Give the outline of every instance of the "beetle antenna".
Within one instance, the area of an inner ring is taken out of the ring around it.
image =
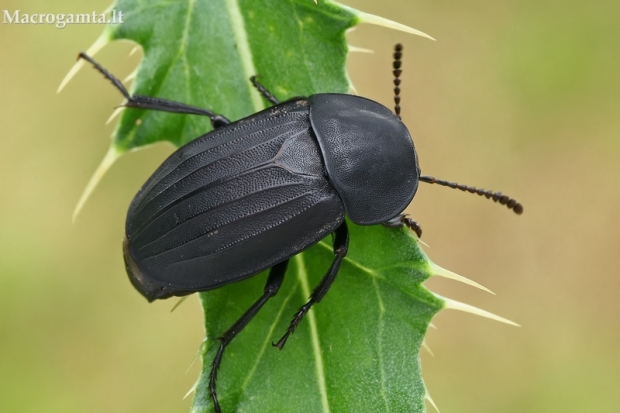
[[[394,85],[394,95],[395,109],[395,113],[400,120],[401,118],[400,113],[401,109],[400,104],[400,85],[401,81],[400,76],[402,73],[401,67],[402,65],[402,53],[403,47],[401,43],[395,44],[393,57],[394,57],[393,65]]]
[[[436,184],[480,195],[506,206],[520,216],[523,212],[523,206],[515,200],[506,195],[504,195],[500,192],[494,192],[490,190],[485,191],[484,189],[468,186],[435,178],[431,176],[420,176],[418,180],[431,184]]]

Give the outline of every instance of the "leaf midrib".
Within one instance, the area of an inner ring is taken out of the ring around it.
[[[254,61],[249,42],[246,33],[244,20],[237,0],[225,0],[226,7],[237,46],[245,76],[246,81],[245,83],[249,90],[249,95],[256,113],[265,108],[261,97],[252,87],[248,79],[252,76],[256,75],[257,71],[254,65]]]
[[[288,303],[296,291],[299,286],[295,285],[288,294],[283,301],[280,307],[276,316],[270,326],[268,332],[259,352],[255,362],[251,369],[249,371],[241,387],[243,394],[247,387],[265,353],[265,352],[271,341],[271,338],[276,327],[278,325],[281,318]]]
[[[386,383],[382,344],[384,329],[384,319],[385,307],[381,295],[379,286],[377,282],[376,278],[372,278],[373,285],[375,289],[377,297],[379,312],[377,331],[377,349],[378,359],[381,381],[381,390],[380,392],[385,405],[385,412],[390,412],[387,396],[387,391],[385,385]]]
[[[324,370],[324,366],[322,356],[318,334],[316,319],[312,310],[310,310],[306,315],[310,329],[311,341],[315,360],[317,379],[321,399],[322,411],[325,413],[330,413],[330,408],[327,393]],[[309,297],[311,293],[308,280],[308,276],[304,261],[303,254],[299,254],[295,256],[298,273],[298,277],[301,283],[301,288],[305,297]]]

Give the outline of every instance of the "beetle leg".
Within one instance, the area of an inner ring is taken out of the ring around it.
[[[422,230],[418,223],[414,220],[410,218],[405,215],[405,216],[402,217],[402,223],[410,229],[415,232],[418,238],[421,238],[422,234]]]
[[[418,238],[421,238],[422,230],[418,223],[414,220],[410,218],[405,214],[401,214],[393,218],[388,221],[382,223],[382,225],[389,228],[393,228],[400,227],[404,225],[408,228],[415,232]]]
[[[262,84],[257,81],[257,76],[252,76],[251,75],[250,80],[255,88],[260,92],[263,97],[273,104],[276,105],[280,103],[275,96],[266,89]]]
[[[215,128],[231,123],[228,119],[221,115],[216,114],[206,109],[196,107],[182,103],[159,98],[140,95],[130,95],[120,80],[115,77],[93,59],[85,53],[81,52],[78,57],[86,60],[89,62],[122,93],[128,102],[123,106],[128,107],[154,110],[173,113],[198,115],[202,116],[206,116],[210,118],[212,126]]]
[[[217,398],[216,387],[217,371],[221,363],[223,353],[226,347],[243,329],[253,318],[267,301],[277,293],[283,281],[289,260],[288,259],[271,268],[267,282],[264,289],[264,293],[236,322],[218,338],[220,345],[212,364],[209,387],[211,396],[213,400],[216,413],[221,413],[221,409]]]
[[[300,308],[293,318],[284,336],[276,343],[272,343],[273,346],[277,347],[281,350],[285,344],[289,336],[292,334],[299,323],[312,306],[314,304],[320,302],[327,292],[335,279],[342,261],[346,255],[348,250],[348,244],[349,240],[346,222],[344,222],[335,230],[334,251],[335,257],[328,271],[319,284],[314,290],[308,302]]]

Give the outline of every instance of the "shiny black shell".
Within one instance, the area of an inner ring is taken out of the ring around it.
[[[414,197],[420,174],[415,150],[409,133],[398,117],[382,105],[361,97],[336,94],[320,94],[285,102],[238,121],[218,128],[181,147],[166,160],[141,188],[129,207],[123,251],[128,274],[133,284],[149,301],[213,289],[252,276],[307,249],[335,230],[347,215],[355,224],[368,225],[388,221],[400,214]]]

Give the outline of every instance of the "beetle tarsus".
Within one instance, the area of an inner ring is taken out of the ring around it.
[[[288,338],[294,331],[299,323],[310,308],[312,304],[309,302],[300,308],[293,318],[286,332],[280,340],[276,343],[272,343],[272,345],[280,350],[282,350]]]
[[[270,92],[260,83],[259,83],[257,79],[259,77],[255,75],[250,77],[250,80],[253,85],[264,98],[274,105],[276,105],[280,103],[276,97]]]
[[[414,220],[405,215],[403,216],[402,217],[402,223],[408,228],[415,232],[418,238],[421,238],[422,234],[422,230],[418,223]]]
[[[415,232],[418,238],[421,238],[422,234],[422,230],[420,226],[416,221],[412,219],[406,214],[401,214],[393,218],[388,221],[382,223],[383,226],[390,228],[396,228],[400,227],[405,226],[414,232]]]
[[[271,270],[266,284],[264,290],[264,294],[226,331],[218,339],[220,343],[217,353],[212,363],[209,386],[210,394],[213,400],[215,411],[217,413],[222,413],[217,396],[216,388],[217,372],[219,368],[225,348],[235,338],[260,310],[267,301],[277,293],[283,281],[288,263],[288,259],[276,265]]]
[[[119,80],[93,59],[88,55],[84,52],[80,52],[78,56],[78,60],[83,59],[87,61],[92,64],[94,68],[100,72],[106,79],[110,80],[115,87],[122,93],[127,100],[131,100],[131,96],[124,86],[120,80]]]
[[[349,240],[346,222],[344,222],[335,230],[334,249],[335,258],[328,271],[314,290],[308,302],[300,308],[293,318],[286,332],[277,343],[272,343],[273,346],[282,350],[289,336],[292,334],[299,323],[314,304],[320,302],[331,286],[337,274],[341,264],[348,251],[348,244]]]

